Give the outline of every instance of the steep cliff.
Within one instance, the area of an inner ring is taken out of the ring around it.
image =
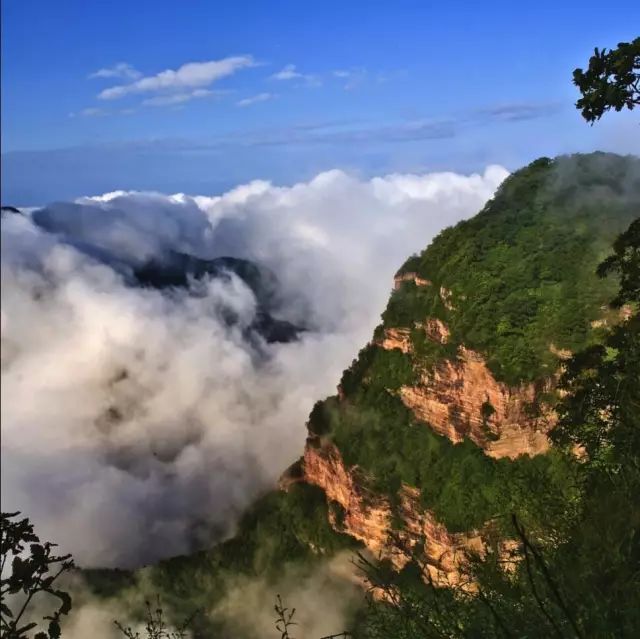
[[[334,528],[363,542],[371,551],[389,557],[400,567],[402,560],[392,556],[398,530],[425,541],[425,553],[437,582],[456,583],[467,552],[481,552],[487,535],[499,534],[500,522],[487,527],[499,514],[516,513],[532,527],[542,529],[549,506],[543,496],[553,494],[571,498],[571,463],[551,449],[549,434],[556,422],[557,381],[567,356],[601,339],[604,327],[628,317],[629,309],[613,315],[606,306],[615,284],[595,277],[595,269],[615,237],[640,212],[639,161],[595,154],[537,162],[511,176],[477,217],[442,232],[422,254],[411,257],[395,276],[390,302],[373,337],[341,379],[337,395],[315,405],[309,421],[310,434],[298,480],[321,487],[329,501],[340,504],[342,517],[330,519]]]
[[[423,544],[421,552],[432,581],[439,586],[458,586],[464,578],[463,569],[470,556],[483,555],[487,540],[495,532],[490,525],[482,531],[471,531],[464,533],[451,533],[427,510],[421,506],[417,489],[409,486],[401,486],[396,504],[392,504],[390,499],[367,489],[356,468],[347,469],[337,448],[328,442],[322,442],[317,438],[312,438],[306,447],[303,460],[304,474],[302,481],[315,485],[323,490],[329,502],[339,506],[338,515],[335,508],[329,511],[329,521],[336,531],[347,534],[361,542],[376,557],[388,559],[397,570],[402,569],[411,559],[413,547],[419,542]],[[509,544],[508,540],[501,545],[506,549]]]

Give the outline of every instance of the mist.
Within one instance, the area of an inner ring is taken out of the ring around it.
[[[301,639],[323,637],[340,633],[350,628],[354,611],[362,605],[365,577],[352,553],[346,551],[322,562],[310,572],[292,564],[284,565],[278,579],[273,584],[261,579],[239,578],[227,584],[226,595],[211,613],[214,617],[222,620],[230,636],[248,636],[256,639],[274,635],[275,621],[274,605],[280,595],[283,606],[290,612],[295,609],[293,618],[295,634]]]
[[[56,542],[82,566],[137,566],[198,548],[231,534],[241,512],[256,496],[273,487],[280,473],[303,452],[306,418],[314,401],[334,392],[341,373],[369,338],[384,308],[395,271],[410,254],[424,248],[439,230],[476,213],[508,174],[505,169],[492,165],[482,174],[390,175],[365,181],[339,171],[324,172],[308,182],[284,188],[258,180],[213,197],[119,191],[2,217],[2,509],[18,510],[32,519],[41,538]],[[259,307],[253,291],[238,276],[192,280],[183,288],[154,289],[131,285],[130,271],[145,260],[162,259],[172,250],[207,259],[223,256],[246,258],[271,271],[277,282],[277,317],[306,328],[294,342],[274,343],[245,337]],[[231,324],[223,319],[231,308],[237,321]]]

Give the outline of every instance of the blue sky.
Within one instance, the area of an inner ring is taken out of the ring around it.
[[[594,46],[611,46],[639,35],[640,3],[626,1],[600,2],[468,2],[292,1],[232,2],[192,0],[170,1],[3,0],[2,7],[2,202],[26,205],[123,188],[211,194],[257,177],[289,184],[335,166],[363,174],[448,169],[463,171],[479,170],[492,161],[513,169],[537,156],[600,148],[629,152],[638,151],[638,115],[613,115],[595,127],[586,126],[572,106],[577,96],[571,84],[571,69],[585,64]]]

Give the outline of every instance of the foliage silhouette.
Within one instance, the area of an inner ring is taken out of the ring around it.
[[[597,269],[597,274],[602,278],[614,273],[620,277],[620,289],[618,294],[611,302],[612,308],[620,308],[626,303],[638,302],[640,298],[640,219],[633,222],[626,231],[617,238],[613,245],[614,253],[602,262]]]
[[[41,542],[28,519],[16,519],[20,513],[1,513],[0,528],[1,579],[0,594],[0,638],[5,639],[27,639],[32,631],[36,631],[39,623],[32,621],[34,598],[48,595],[60,601],[58,608],[42,619],[47,622],[45,630],[37,630],[33,639],[60,639],[60,620],[63,615],[68,615],[72,606],[72,600],[68,593],[56,588],[55,583],[62,574],[72,569],[74,565],[70,555],[59,556],[54,554],[55,543]],[[15,601],[16,609],[12,610],[9,605]]]
[[[298,623],[293,621],[295,613],[295,608],[291,609],[286,608],[283,603],[280,595],[278,594],[276,598],[276,602],[274,606],[274,609],[277,615],[276,624],[275,622],[276,628],[281,634],[281,639],[295,639],[290,633],[290,629]]]
[[[196,613],[189,617],[175,629],[169,628],[165,619],[164,612],[160,602],[160,598],[158,595],[155,607],[148,601],[145,602],[146,613],[145,618],[145,633],[144,635],[128,626],[125,627],[120,621],[114,621],[115,625],[127,639],[186,639],[188,636],[188,629],[191,624]]]
[[[620,111],[625,108],[631,110],[640,104],[640,36],[629,42],[620,42],[616,49],[609,50],[596,48],[586,70],[578,68],[573,71],[573,81],[583,96],[575,103],[584,119],[592,124],[610,110]]]

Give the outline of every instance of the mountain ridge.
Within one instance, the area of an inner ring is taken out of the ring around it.
[[[177,606],[180,600],[201,601],[203,594],[186,585],[186,578],[205,584],[220,596],[224,588],[210,581],[235,569],[247,575],[274,575],[283,561],[303,561],[312,566],[338,549],[357,544],[402,566],[387,543],[398,531],[411,546],[421,539],[430,573],[439,585],[456,585],[469,555],[496,549],[507,554],[511,537],[504,515],[513,512],[528,529],[543,535],[548,518],[561,520],[568,504],[575,504],[577,459],[550,444],[548,436],[555,423],[554,407],[559,398],[558,375],[570,353],[601,342],[611,325],[627,320],[633,310],[612,311],[606,305],[616,287],[614,281],[597,279],[594,268],[609,251],[613,239],[640,212],[640,159],[596,154],[538,160],[511,176],[476,217],[445,230],[420,255],[409,258],[396,274],[390,301],[371,340],[341,377],[337,394],[315,404],[307,423],[309,434],[304,454],[280,479],[280,492],[266,494],[243,519],[237,536],[195,559],[175,558],[147,570],[147,578]]]

